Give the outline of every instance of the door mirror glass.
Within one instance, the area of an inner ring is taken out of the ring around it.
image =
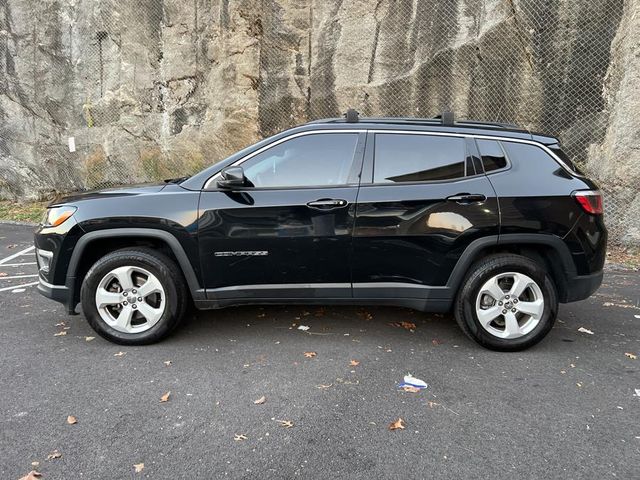
[[[233,188],[244,187],[246,184],[244,172],[243,168],[239,166],[234,166],[225,168],[221,171],[220,178],[217,182],[218,187],[223,188]]]

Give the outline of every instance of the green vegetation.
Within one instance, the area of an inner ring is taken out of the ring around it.
[[[15,202],[4,200],[0,200],[0,221],[4,220],[13,221],[37,223],[41,221],[43,215],[47,205],[51,202],[47,201],[33,202]]]

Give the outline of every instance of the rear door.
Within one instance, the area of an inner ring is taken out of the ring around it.
[[[499,220],[498,205],[493,188],[481,168],[472,139],[463,135],[414,132],[373,131],[369,133],[362,182],[358,200],[354,238],[353,292],[355,298],[406,298],[433,299],[440,295],[456,263],[467,246],[477,238],[498,234]]]
[[[202,267],[208,298],[220,300],[238,298],[272,298],[282,300],[304,298],[338,298],[351,297],[351,245],[355,215],[355,205],[366,134],[356,131],[310,131],[280,140],[237,162],[243,169],[250,186],[232,191],[217,189],[202,192],[200,204],[199,235]]]

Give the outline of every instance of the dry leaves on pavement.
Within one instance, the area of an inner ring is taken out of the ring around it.
[[[360,363],[360,361],[357,361],[352,359],[350,362],[350,366],[354,366],[354,367],[359,365]]]
[[[86,342],[89,342],[95,339],[95,337],[91,336],[86,336],[85,339]]]
[[[47,460],[57,459],[62,457],[62,454],[60,453],[56,450],[53,451],[53,452],[47,455]]]
[[[42,477],[42,474],[34,470],[32,470],[26,475],[20,478],[19,480],[34,480],[38,479]]]
[[[53,335],[56,336],[65,336],[67,335],[67,331],[63,331],[59,332]]]
[[[590,330],[583,327],[580,327],[578,330],[579,332],[584,333],[591,335],[595,334],[594,333],[594,332]]]
[[[168,391],[160,398],[160,403],[168,402],[171,393],[172,392]]]
[[[70,414],[67,418],[67,423],[70,425],[76,424],[77,422],[77,418],[75,416],[71,415]]]
[[[284,428],[290,428],[294,426],[294,424],[292,421],[288,420],[277,420],[278,423]]]
[[[319,384],[321,385],[317,385],[316,388],[321,389],[327,389],[333,386],[333,384]]]
[[[119,351],[119,352],[113,355],[116,357],[122,357],[126,355],[126,352]]]
[[[244,434],[235,434],[234,437],[234,441],[242,441],[247,440],[247,436]]]
[[[172,361],[168,360],[163,362],[165,366],[170,366],[172,365]]]
[[[138,463],[140,464],[135,464],[133,465],[135,473],[139,473],[143,471],[144,467],[144,463]]]
[[[315,352],[304,352],[304,356],[307,358],[312,358],[317,356],[317,353]]]
[[[626,351],[625,356],[633,360],[635,360],[637,359],[637,355],[634,354]]]
[[[405,385],[402,387],[403,391],[411,393],[417,393],[421,391],[421,389],[410,385]]]
[[[403,419],[399,417],[396,421],[389,424],[389,430],[394,430],[401,429],[399,430],[405,429],[405,423]]]
[[[266,400],[266,398],[267,397],[263,396],[253,402],[254,404],[259,405],[264,404]]]
[[[395,322],[388,324],[390,325],[399,328],[403,328],[411,332],[414,332],[417,328],[415,323],[411,322],[403,321],[399,322]]]

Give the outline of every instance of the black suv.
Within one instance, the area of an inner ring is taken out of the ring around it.
[[[607,235],[602,216],[602,197],[595,184],[583,176],[561,150],[557,139],[507,125],[453,120],[449,113],[435,119],[393,118],[361,118],[352,110],[343,118],[316,121],[286,131],[259,142],[189,178],[168,180],[165,184],[106,190],[68,197],[51,205],[35,236],[41,293],[65,304],[71,314],[80,301],[85,316],[99,335],[119,344],[145,344],[161,340],[177,326],[191,301],[200,310],[247,304],[357,304],[396,305],[432,312],[453,311],[462,330],[483,346],[498,350],[521,350],[538,342],[549,332],[555,320],[559,303],[587,299],[601,284]]]

